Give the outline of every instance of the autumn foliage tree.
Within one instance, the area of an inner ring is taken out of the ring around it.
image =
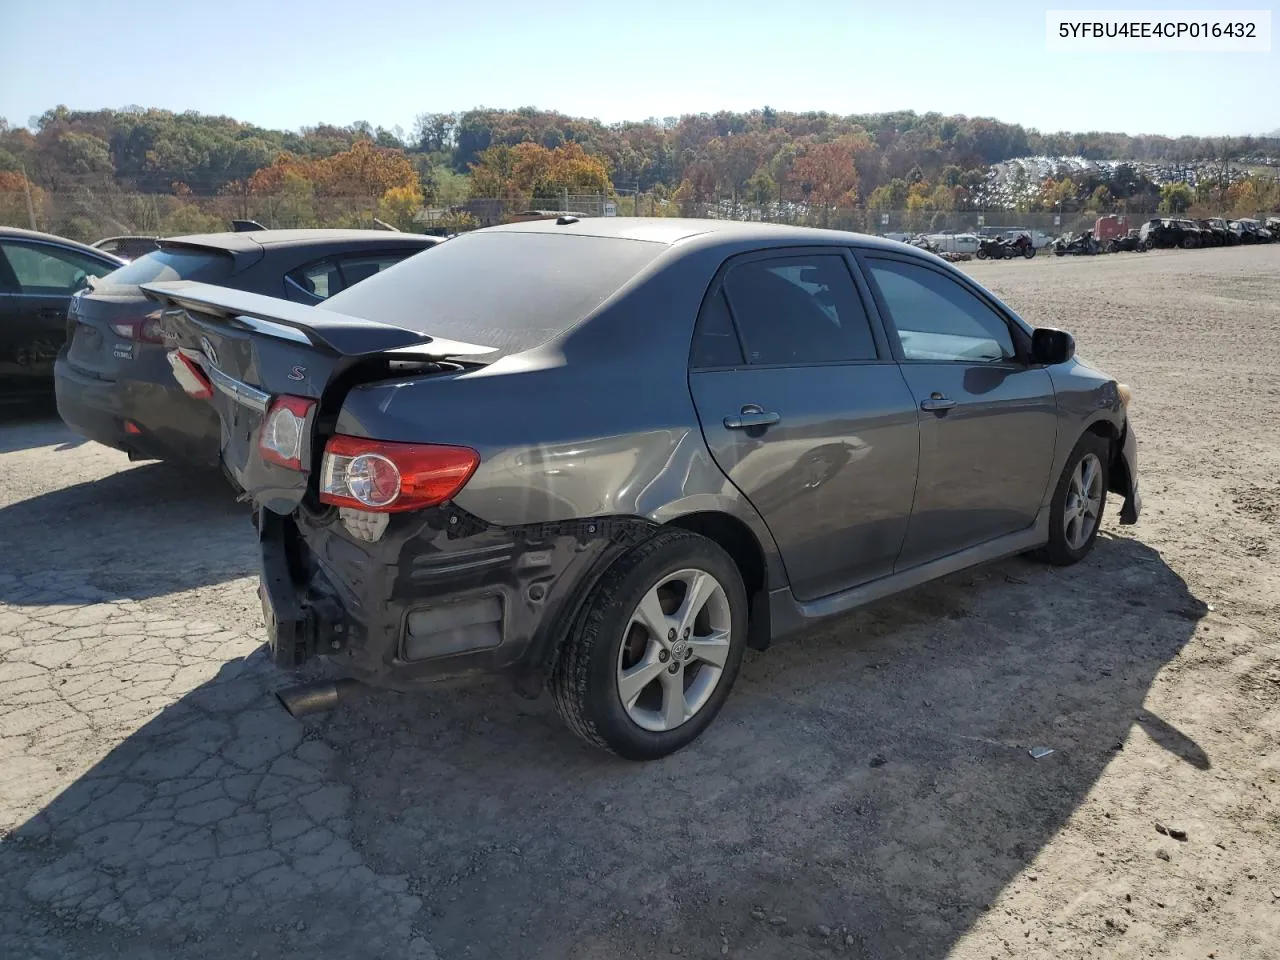
[[[499,144],[481,151],[476,162],[470,165],[472,195],[476,197],[510,199],[554,196],[563,193],[608,195],[612,189],[607,165],[601,157],[588,155],[580,144],[571,142],[551,149],[529,141],[512,146]]]
[[[858,154],[871,146],[866,138],[849,136],[831,142],[811,144],[791,165],[790,180],[799,186],[808,201],[821,207],[852,208],[857,202],[860,179],[856,164]]]

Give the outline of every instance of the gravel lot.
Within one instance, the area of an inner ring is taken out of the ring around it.
[[[419,697],[380,694],[330,715],[295,722],[269,694],[287,681],[260,653],[252,528],[223,481],[144,463],[76,439],[48,414],[10,413],[0,435],[0,957],[25,958],[358,958],[905,957],[1212,957],[1250,960],[1280,953],[1280,401],[1280,246],[965,265],[1034,322],[1071,328],[1083,355],[1133,386],[1146,513],[1138,527],[1118,528],[1113,506],[1093,557],[1064,571],[1017,559],[949,578],[748,659],[729,706],[698,745],[655,765],[628,765],[579,745],[544,701],[521,701],[496,682]]]

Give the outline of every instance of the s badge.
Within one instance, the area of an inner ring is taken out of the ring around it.
[[[291,368],[287,378],[292,381],[303,381],[306,376],[306,370],[304,366],[296,365]]]

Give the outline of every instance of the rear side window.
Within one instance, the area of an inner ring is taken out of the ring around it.
[[[626,239],[578,235],[495,231],[465,234],[433,247],[427,255],[412,257],[349,288],[324,302],[320,308],[400,326],[436,337],[489,346],[500,355],[521,352],[539,346],[576,325],[664,251],[665,244]]]
[[[332,260],[325,260],[296,269],[286,275],[286,289],[291,298],[309,302],[326,299],[342,289],[342,280],[336,263]],[[301,292],[302,296],[295,296],[296,292]]]
[[[750,364],[827,363],[878,359],[870,322],[845,261],[841,255],[814,255],[750,261],[731,268],[724,287]]]
[[[171,247],[150,252],[109,274],[104,280],[103,286],[135,286],[145,283],[181,280],[195,280],[214,283],[220,282],[230,276],[233,262],[229,255],[215,250],[192,248]]]

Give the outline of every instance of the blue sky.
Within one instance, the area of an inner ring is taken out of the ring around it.
[[[908,109],[993,117],[1042,129],[1202,135],[1264,133],[1280,128],[1280,54],[1118,54],[1049,53],[1044,42],[1046,9],[1106,7],[1105,3],[952,0],[654,1],[641,3],[397,0],[267,0],[82,2],[78,0],[0,0],[0,114],[17,126],[58,103],[85,109],[133,104],[223,114],[271,127],[295,128],[323,121],[344,124],[359,120],[408,131],[419,112],[530,105],[608,121],[760,107],[852,113]],[[1207,9],[1215,4],[1127,1],[1125,9]],[[1269,9],[1280,28],[1274,2],[1241,0],[1218,7]]]

